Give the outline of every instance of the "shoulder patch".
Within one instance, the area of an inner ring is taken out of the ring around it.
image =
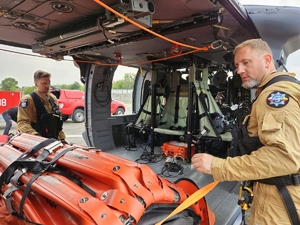
[[[276,91],[269,94],[266,100],[268,105],[271,107],[275,108],[279,108],[283,107],[288,104],[290,96],[286,93],[281,91]]]
[[[18,105],[22,108],[26,108],[28,105],[28,100],[26,99],[21,99],[20,101],[20,105]]]

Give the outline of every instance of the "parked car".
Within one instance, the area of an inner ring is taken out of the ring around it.
[[[111,103],[111,114],[116,115],[123,115],[125,113],[126,107],[124,103],[120,101],[116,100],[112,100]]]
[[[71,118],[73,122],[80,123],[84,121],[84,92],[79,90],[56,89],[52,88],[51,91],[58,99],[58,101],[59,107],[62,113],[62,117],[64,121],[65,121],[70,118]],[[122,115],[125,113],[126,107],[124,103],[120,101],[115,100],[111,100],[111,114],[116,115]]]

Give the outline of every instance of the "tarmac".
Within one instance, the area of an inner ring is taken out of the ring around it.
[[[66,120],[68,121],[64,121],[63,127],[63,131],[65,132],[66,137],[66,141],[69,143],[75,143],[80,145],[87,146],[82,136],[83,131],[84,133],[85,128],[85,124],[84,122],[80,123],[75,123],[70,119]],[[2,114],[0,114],[0,134],[3,134],[4,129],[6,124],[2,116]],[[132,113],[132,108],[131,104],[127,103],[126,106],[125,116],[127,113],[127,115]],[[13,120],[12,123],[12,127],[10,131],[10,133],[16,134],[16,124]]]
[[[65,121],[63,125],[63,129],[66,135],[66,141],[69,143],[74,143],[85,146],[87,145],[82,137],[82,133],[84,132],[84,122],[82,123],[75,123],[71,120],[70,119],[66,121]],[[3,119],[2,115],[0,115],[0,134],[3,134],[4,129],[6,124],[5,123]],[[16,134],[16,125],[17,125],[13,120],[12,123],[13,123],[11,128],[10,133]]]

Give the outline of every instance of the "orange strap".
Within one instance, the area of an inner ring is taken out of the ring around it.
[[[182,211],[202,198],[212,190],[218,183],[218,181],[215,181],[203,187],[197,191],[195,192],[190,196],[183,202],[171,213],[164,219],[161,221],[155,224],[156,225],[162,225],[162,223],[171,217]]]

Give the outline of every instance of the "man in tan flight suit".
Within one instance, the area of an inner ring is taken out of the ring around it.
[[[62,122],[59,113],[58,108],[59,110],[57,98],[54,95],[50,93],[50,82],[51,74],[41,70],[39,70],[34,73],[34,81],[36,88],[34,92],[30,94],[24,96],[21,100],[18,108],[18,112],[17,129],[21,132],[36,135],[38,135],[50,138],[54,138],[65,142],[65,135],[62,129]],[[43,127],[44,121],[38,119],[36,106],[33,98],[31,94],[35,94],[37,100],[41,101],[45,111],[44,117],[46,118],[50,117],[54,118],[50,123],[49,127]],[[45,131],[47,132],[51,130],[56,131],[49,134],[43,132]],[[50,96],[54,100],[52,105],[50,101]]]
[[[253,104],[249,118],[247,128],[249,136],[254,137],[258,137],[263,146],[258,149],[253,151],[250,155],[237,156],[233,158],[229,157],[225,159],[218,158],[207,154],[197,154],[192,157],[192,166],[199,172],[211,174],[216,181],[238,181],[251,180],[255,181],[253,189],[254,197],[251,209],[251,215],[249,225],[287,225],[291,224],[288,214],[278,190],[275,185],[265,184],[257,180],[293,174],[299,174],[300,162],[300,85],[296,83],[288,81],[279,81],[263,89],[263,86],[268,83],[271,79],[280,75],[286,75],[294,77],[295,73],[276,72],[271,51],[267,43],[259,39],[252,39],[240,44],[235,48],[234,55],[234,62],[245,88],[257,88],[256,96],[256,100]],[[300,212],[300,186],[290,185],[286,185],[287,189],[294,203],[299,218]]]

